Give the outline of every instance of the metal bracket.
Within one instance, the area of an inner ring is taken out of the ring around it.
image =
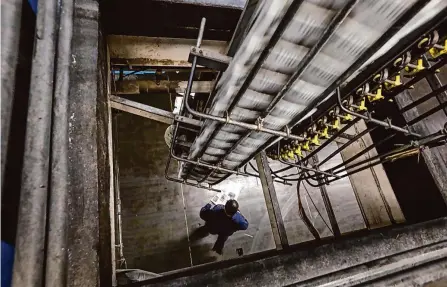
[[[209,50],[193,46],[190,50],[190,53],[188,58],[188,62],[192,63],[194,57],[198,58],[197,59],[197,64],[209,68],[220,71],[225,71],[227,68],[232,58],[228,56]]]

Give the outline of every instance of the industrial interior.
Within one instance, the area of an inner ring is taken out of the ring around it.
[[[447,286],[447,0],[185,0],[121,1],[63,0],[31,1],[2,0],[2,286],[428,286]],[[215,235],[203,237],[198,234],[205,223],[199,215],[203,206],[236,197],[240,213],[249,221],[248,229],[237,231],[227,239],[222,254],[214,251]]]

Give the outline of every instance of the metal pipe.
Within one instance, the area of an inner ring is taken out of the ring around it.
[[[185,103],[186,101],[186,106],[189,106],[187,102],[192,88],[194,75],[197,64],[197,56],[194,56],[192,62],[190,74],[188,80],[186,89],[184,97],[184,99],[181,104],[179,111],[179,115],[182,115],[183,113]],[[199,34],[197,39],[196,46],[199,47],[201,46],[201,42],[202,40],[206,22],[206,18],[202,18],[199,30]],[[174,119],[174,123],[177,122],[177,123],[174,130],[173,135],[172,141],[170,149],[170,154],[173,154],[173,143],[175,143],[175,138],[179,126],[178,122]],[[189,172],[187,172],[185,180],[186,180],[189,174]],[[169,164],[169,162],[168,161],[167,168]],[[167,173],[165,173],[166,175],[167,177]]]
[[[165,177],[169,180],[178,181],[182,182],[184,181],[174,179],[168,176],[168,171],[171,157],[179,161],[185,162],[191,164],[209,168],[237,175],[247,176],[247,177],[251,175],[247,174],[246,174],[237,170],[236,171],[221,167],[216,166],[197,160],[196,161],[183,158],[179,157],[175,155],[174,150],[175,140],[178,128],[179,123],[177,121],[174,131],[171,144],[170,151],[170,155],[168,158],[168,162],[165,169]]]
[[[280,91],[274,98],[269,105],[265,111],[264,118],[268,116],[274,108],[279,101],[282,100],[287,92],[291,87],[296,80],[300,77],[310,64],[311,62],[320,51],[335,32],[336,30],[346,18],[353,8],[358,1],[356,0],[351,0],[333,17],[320,38],[315,45],[311,48],[300,62],[297,69]]]
[[[311,152],[304,158],[303,157],[302,161],[305,161],[311,158],[312,156],[316,154],[338,137],[338,136],[346,131],[352,126],[360,120],[357,118],[355,118],[338,131],[322,144],[317,148]]]
[[[377,128],[377,126],[373,126],[375,127],[368,128],[359,133],[353,138],[348,141],[336,150],[333,152],[323,160],[318,163],[318,167],[322,165],[328,161],[343,150],[354,142],[356,141],[366,134],[371,132]]]
[[[168,175],[169,171],[170,159],[173,158],[179,161],[185,162],[191,164],[200,166],[210,168],[214,170],[224,171],[224,172],[233,174],[238,175],[247,176],[245,177],[251,176],[253,175],[242,172],[241,172],[237,170],[236,171],[228,169],[221,167],[215,166],[211,164],[206,163],[199,160],[196,161],[183,158],[179,157],[175,155],[174,150],[175,140],[178,128],[179,123],[177,121],[174,131],[170,148],[170,156],[168,157],[168,161],[165,170],[165,175],[166,179],[177,182],[186,184],[190,185],[192,185],[185,182],[187,181],[173,178]],[[199,187],[204,188],[204,187],[197,184],[196,187]]]
[[[127,268],[127,264],[124,255],[124,248],[122,234],[122,218],[121,214],[122,214],[120,190],[120,185],[119,178],[120,172],[118,158],[119,158],[118,135],[119,135],[118,130],[118,118],[115,114],[114,119],[114,133],[113,142],[114,140],[113,146],[117,148],[114,151],[114,155],[113,159],[114,163],[113,165],[114,169],[114,177],[113,175],[114,183],[114,192],[116,207],[115,211],[117,220],[117,234],[118,234],[117,238],[118,244],[115,245],[118,249],[119,258],[118,260],[120,269],[124,263],[124,268]]]
[[[308,171],[313,171],[313,172],[325,175],[332,177],[338,177],[335,174],[322,171],[313,168],[309,168],[303,165],[296,164],[287,162],[282,160],[280,156],[280,146],[278,142],[278,161],[281,163],[288,165]]]
[[[183,158],[176,156],[172,151],[171,156],[171,157],[179,161],[180,161],[200,166],[218,170],[221,171],[225,171],[223,172],[234,174],[236,175],[249,176],[245,174],[238,171],[231,170],[229,169],[216,166],[214,166],[211,164],[205,163],[198,160],[196,161]]]
[[[57,35],[58,1],[54,0],[39,1],[36,25],[36,35],[34,49],[34,55],[32,64],[29,101],[27,120],[22,182],[18,218],[16,243],[12,286],[29,287],[43,284],[44,276],[45,244],[49,173],[50,148],[53,89],[56,39]]]
[[[353,156],[347,160],[331,168],[330,170],[334,171],[334,170],[338,169],[338,168],[348,164],[364,154],[368,152],[374,148],[381,145],[382,144],[394,137],[397,134],[392,134],[390,135],[376,143],[374,143],[370,145],[366,148]]]
[[[366,111],[367,116],[352,111],[347,108],[343,105],[340,93],[340,89],[339,86],[336,90],[338,102],[339,107],[343,110],[342,111],[353,116],[364,119],[367,122],[371,122],[378,125],[401,132],[405,134],[420,137],[420,135],[409,130],[409,128],[402,128],[391,124],[391,120],[388,120],[388,122],[386,122],[372,118],[371,113],[367,112]]]
[[[66,274],[65,270],[68,258],[67,237],[68,220],[67,216],[68,196],[68,184],[69,180],[68,169],[68,138],[69,78],[69,73],[71,62],[71,46],[73,23],[73,15],[74,5],[73,0],[61,1],[60,24],[60,29],[58,29],[57,60],[54,91],[53,114],[53,118],[51,144],[51,169],[48,216],[48,226],[47,249],[45,269],[45,285],[54,287],[59,286],[66,286]]]
[[[198,112],[192,109],[189,105],[187,101],[189,96],[185,95],[186,96],[185,101],[185,105],[189,113],[197,117],[201,117],[207,119],[213,120],[225,124],[229,124],[237,126],[248,129],[253,131],[262,132],[274,135],[285,138],[303,141],[305,138],[300,136],[294,135],[290,133],[290,129],[286,127],[286,132],[283,132],[262,127],[262,124],[250,124],[234,120],[232,120],[227,114],[227,117],[220,117],[211,115],[204,113]]]
[[[19,47],[21,21],[22,3],[24,1],[18,0],[2,0],[1,5],[2,14],[1,21],[1,41],[2,45],[1,54],[1,135],[1,176],[2,194],[3,192],[3,187],[5,170],[6,158],[7,153],[11,118],[14,96],[14,91],[16,70]]]
[[[201,24],[200,25],[198,37],[196,43],[196,47],[199,48],[200,48],[203,37],[206,21],[206,18],[202,18],[201,20]]]
[[[348,166],[347,164],[344,168],[344,169],[336,171],[336,173],[340,173],[361,165],[376,159],[383,157],[387,157],[395,153],[398,153],[406,150],[414,146],[409,145],[411,146],[406,145],[406,146],[401,147],[387,152],[383,154],[378,154],[376,155],[355,163],[351,165]]]
[[[292,184],[288,182],[290,180],[281,177],[279,176],[272,175],[273,179],[273,181],[286,185],[291,186]],[[256,169],[254,167],[250,162],[249,164],[250,166],[254,171],[258,173],[258,175],[250,173],[247,170],[247,165],[244,166],[244,172],[249,175],[256,177],[259,177],[259,171]],[[270,168],[270,172],[272,172]],[[292,179],[291,181],[293,181]]]

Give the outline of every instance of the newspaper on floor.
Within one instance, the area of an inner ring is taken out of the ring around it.
[[[226,202],[231,199],[237,200],[238,197],[240,193],[240,189],[236,189],[232,190],[229,190],[223,191],[217,194],[210,199],[211,203],[217,205],[225,205]]]

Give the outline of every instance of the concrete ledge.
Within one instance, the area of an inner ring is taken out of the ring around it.
[[[229,285],[236,285],[245,284],[251,286],[281,286],[293,284],[364,264],[421,247],[437,244],[447,240],[447,217],[436,220],[409,226],[404,225],[399,227],[378,229],[371,231],[366,235],[362,232],[337,240],[330,240],[300,244],[291,248],[296,250],[291,253],[267,252],[227,261],[190,268],[181,272],[150,280],[133,284],[128,286],[147,286],[158,283],[169,284],[169,286],[202,286],[224,282]]]

